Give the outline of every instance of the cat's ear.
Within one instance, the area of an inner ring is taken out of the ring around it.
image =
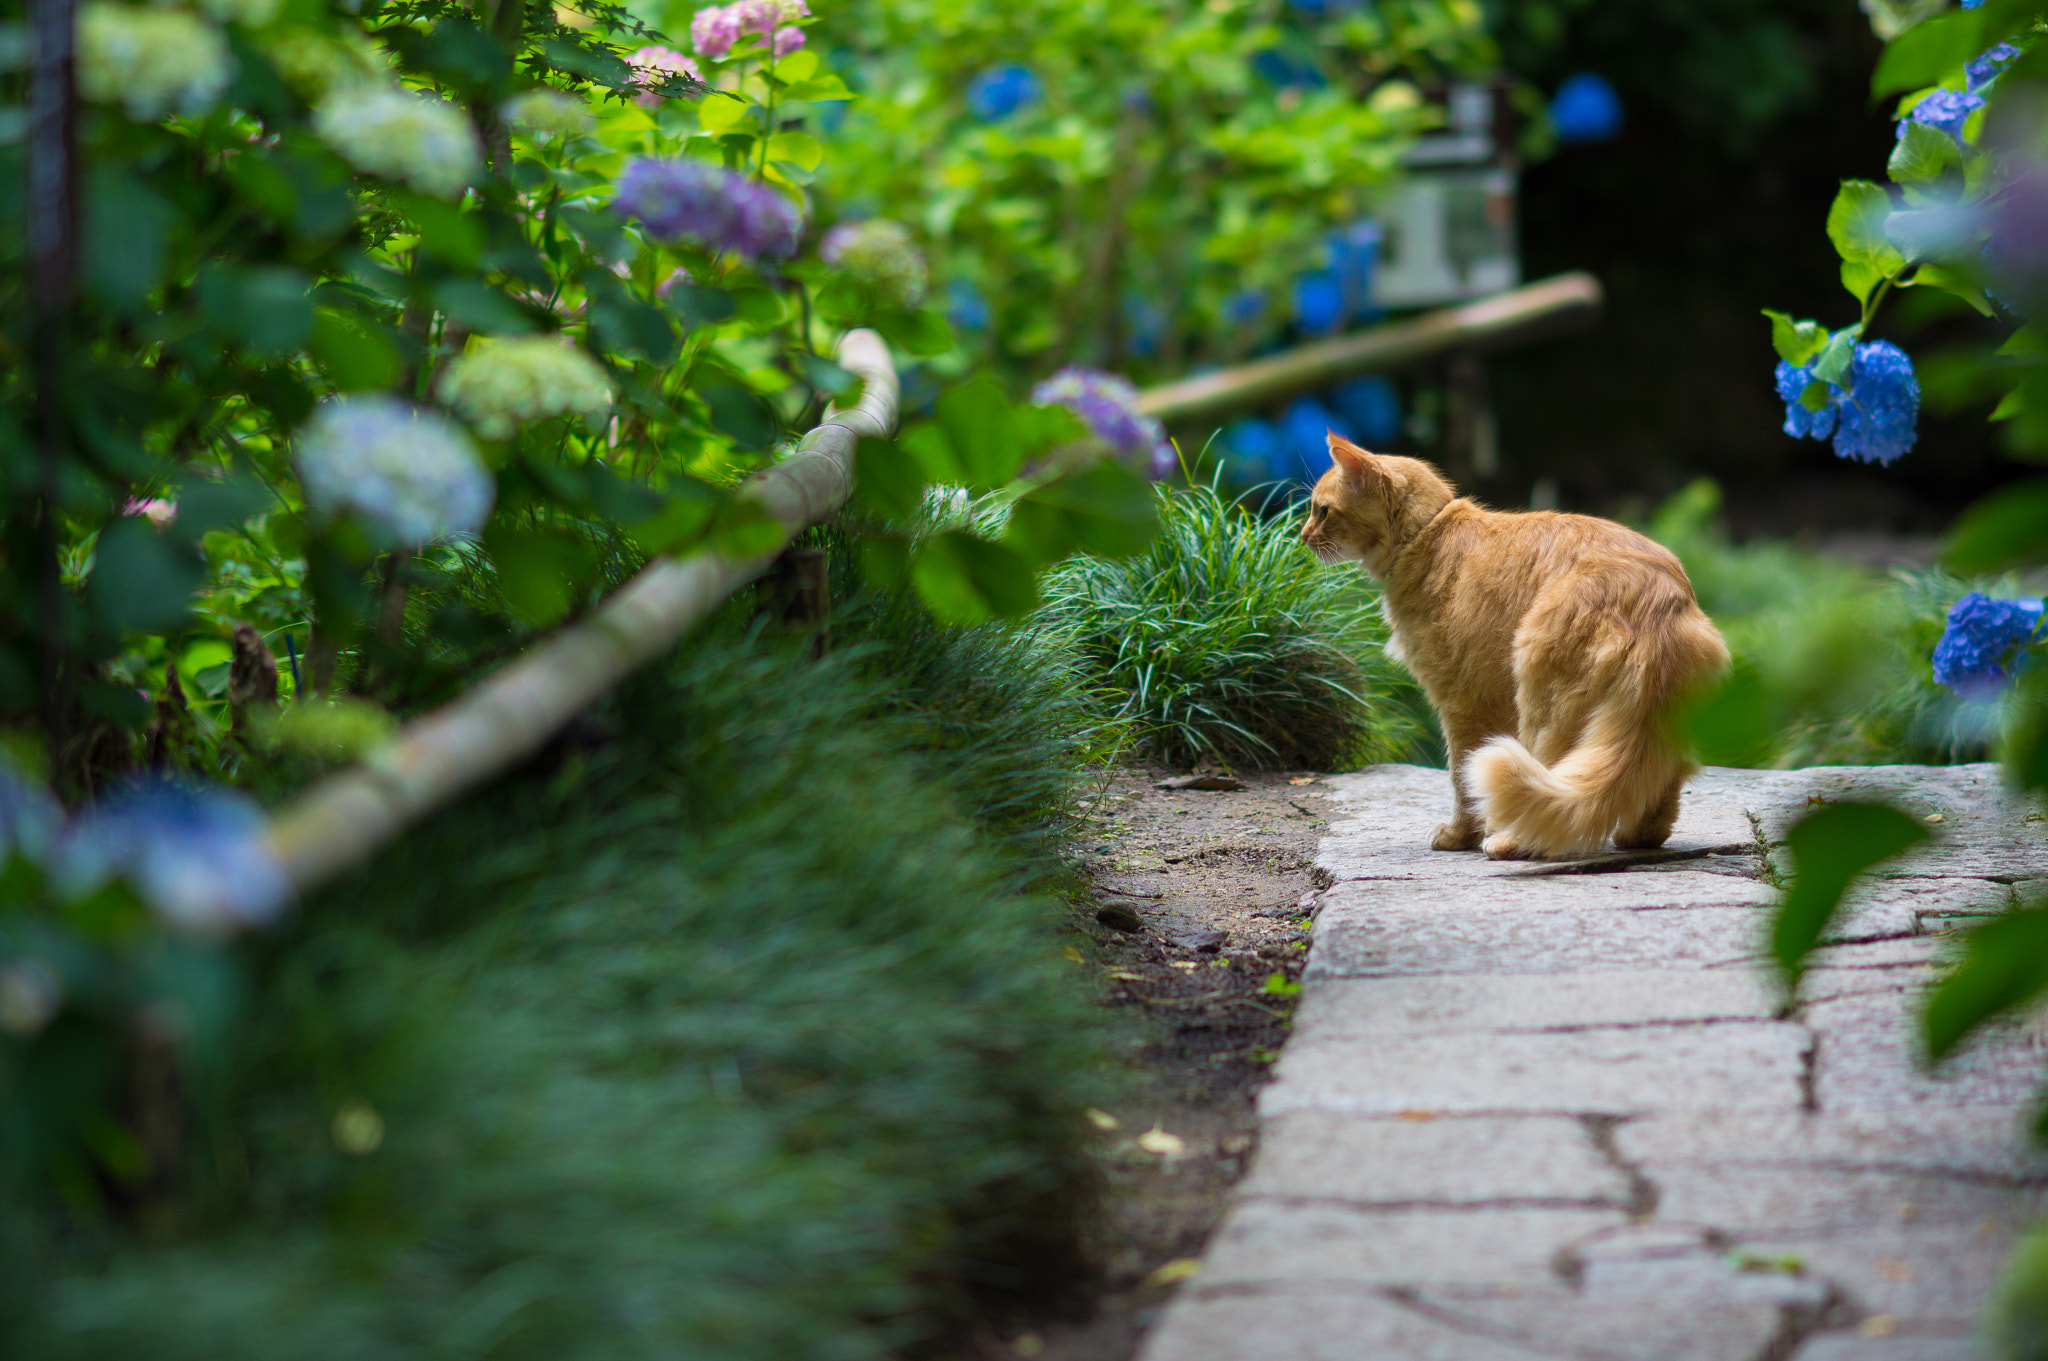
[[[1376,470],[1373,465],[1373,456],[1367,451],[1344,437],[1329,431],[1327,435],[1329,452],[1335,465],[1353,480],[1363,480]]]

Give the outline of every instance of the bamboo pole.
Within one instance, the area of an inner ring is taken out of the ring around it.
[[[762,573],[778,556],[771,551],[740,560],[713,552],[653,562],[585,620],[562,631],[456,701],[415,721],[357,765],[323,780],[280,813],[271,826],[271,845],[295,889],[303,894],[350,867],[429,814],[534,753],[572,718],[635,669],[656,658],[739,587]],[[792,536],[843,506],[853,488],[856,447],[863,437],[888,438],[896,424],[899,388],[887,346],[874,331],[856,330],[843,337],[837,359],[865,384],[851,409],[833,407],[787,458],[751,479],[739,494],[758,501]]]
[[[1582,328],[1596,317],[1602,305],[1602,287],[1590,273],[1569,273],[1487,298],[1302,347],[1236,366],[1148,389],[1139,396],[1139,409],[1167,424],[1185,425],[1268,404],[1370,372],[1404,366],[1453,352],[1481,352]]]

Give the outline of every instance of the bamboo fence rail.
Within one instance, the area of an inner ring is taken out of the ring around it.
[[[762,574],[778,556],[772,551],[740,560],[713,552],[656,560],[588,617],[541,644],[460,699],[415,721],[357,765],[323,780],[278,814],[271,827],[271,845],[299,893],[313,889],[452,800],[533,754],[573,717],[631,672],[657,657],[740,586]],[[856,447],[862,437],[888,438],[896,425],[899,388],[887,345],[873,331],[855,330],[841,340],[837,360],[864,382],[860,397],[850,409],[833,407],[787,458],[751,479],[739,493],[760,503],[792,535],[822,520],[845,503],[853,488]]]
[[[1448,354],[1483,352],[1581,328],[1598,316],[1603,296],[1599,281],[1587,273],[1568,273],[1488,298],[1301,347],[1239,365],[1148,389],[1140,394],[1139,409],[1169,425],[1188,425],[1271,403],[1373,371],[1396,368]]]

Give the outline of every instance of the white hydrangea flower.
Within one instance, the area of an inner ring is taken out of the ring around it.
[[[457,107],[434,96],[393,85],[365,81],[346,84],[330,92],[315,108],[314,127],[319,137],[358,170],[405,183],[425,194],[441,198],[454,198],[475,179],[481,167],[477,137],[467,116]]]
[[[202,17],[182,10],[147,9],[99,0],[83,5],[78,25],[77,81],[82,97],[97,103],[121,105],[136,121],[153,122],[173,113],[198,114],[211,107],[231,81],[235,68],[226,39],[218,27]]]
[[[274,27],[255,37],[254,42],[292,88],[311,102],[319,99],[332,89],[360,82],[388,81],[390,67],[385,53],[360,30],[348,25],[333,31],[302,24]]]
[[[564,137],[588,133],[596,128],[596,119],[585,99],[550,89],[534,89],[515,96],[504,105],[503,113],[506,121],[528,135],[548,135]]]
[[[577,415],[594,422],[608,413],[612,400],[611,385],[603,369],[593,358],[558,335],[482,339],[448,365],[437,384],[437,395],[488,439],[508,439],[526,422],[562,415]]]
[[[199,7],[219,22],[237,24],[253,29],[265,28],[273,22],[281,8],[282,0],[198,0]]]
[[[382,394],[341,398],[324,404],[298,438],[295,459],[308,506],[327,516],[353,510],[389,543],[416,546],[457,533],[473,533],[482,527],[494,501],[495,483],[467,435],[443,415]]]

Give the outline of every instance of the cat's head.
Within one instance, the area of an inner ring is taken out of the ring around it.
[[[1332,432],[1327,438],[1333,464],[1314,486],[1302,538],[1323,562],[1357,561],[1375,576],[1384,576],[1397,549],[1431,520],[1456,495],[1454,490],[1427,462],[1403,457],[1374,455]]]

